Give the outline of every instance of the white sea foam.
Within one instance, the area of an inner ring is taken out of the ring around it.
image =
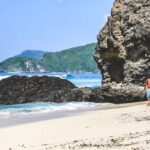
[[[50,75],[52,76],[62,78],[60,79],[65,79],[65,77],[60,75]]]
[[[23,104],[13,105],[1,106],[0,109],[0,118],[9,117],[19,115],[39,114],[53,112],[71,111],[76,110],[85,110],[95,108],[102,108],[110,105],[112,105],[107,103],[103,104],[96,103],[84,102],[79,102],[61,103],[55,103],[41,102],[37,102],[35,103],[31,103]]]
[[[11,76],[0,76],[0,80],[10,77]]]

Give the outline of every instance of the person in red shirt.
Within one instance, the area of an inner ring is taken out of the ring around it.
[[[145,88],[147,91],[147,98],[150,103],[150,75],[149,73],[148,79],[146,81]]]

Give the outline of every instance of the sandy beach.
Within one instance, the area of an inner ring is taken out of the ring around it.
[[[40,121],[24,124],[8,127],[0,128],[0,149],[3,150],[64,150],[80,150],[78,149],[87,150],[95,150],[99,149],[104,150],[150,150],[150,126],[149,128],[150,120],[150,107],[147,107],[146,102],[138,102],[140,103],[118,105],[113,107],[109,109],[90,111],[84,112],[78,115],[60,118]]]

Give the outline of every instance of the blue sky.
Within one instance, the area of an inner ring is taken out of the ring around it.
[[[0,61],[20,53],[24,50],[30,49],[33,50],[43,50],[51,52],[82,45],[89,43],[96,42],[97,35],[102,27],[106,21],[106,17],[110,12],[112,6],[113,0],[0,0],[0,57]]]

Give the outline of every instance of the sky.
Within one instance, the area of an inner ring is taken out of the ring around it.
[[[0,61],[18,54],[25,50],[42,50],[52,52],[83,45],[90,43],[96,42],[98,33],[103,26],[106,22],[106,18],[110,13],[112,6],[114,0],[0,0]]]

